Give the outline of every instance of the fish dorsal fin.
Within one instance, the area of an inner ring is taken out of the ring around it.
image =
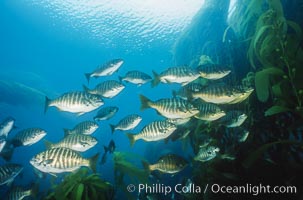
[[[68,134],[69,136],[71,131],[68,129],[63,128],[65,129],[63,129],[64,133],[64,137],[68,136]]]
[[[44,140],[44,142],[46,149],[51,149],[53,147],[53,143],[50,142],[46,140]]]

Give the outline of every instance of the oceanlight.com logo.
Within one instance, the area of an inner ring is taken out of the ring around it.
[[[140,184],[137,186],[130,184],[127,187],[128,192],[134,192],[152,194],[162,194],[167,195],[171,193],[187,194],[198,194],[210,192],[216,194],[220,193],[223,194],[250,194],[254,196],[261,194],[296,194],[297,190],[296,186],[275,186],[265,185],[261,184],[257,185],[248,184],[244,185],[229,186],[216,184],[207,184],[203,187],[197,185],[190,183],[192,184],[186,185],[179,184],[172,186],[161,184],[154,184],[150,185],[146,184]]]
[[[255,196],[259,195],[260,194],[296,194],[297,190],[296,186],[275,186],[265,185],[261,184],[257,185],[248,184],[240,186],[227,186],[216,184],[212,184],[210,189],[212,193],[235,194],[251,194]]]

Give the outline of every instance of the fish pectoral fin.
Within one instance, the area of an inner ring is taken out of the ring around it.
[[[13,177],[7,181],[6,185],[9,187],[11,186],[14,180],[14,177]]]
[[[72,171],[69,173],[76,174],[78,171],[79,173],[80,168],[77,169]]]
[[[53,162],[53,159],[48,159],[44,161],[44,164],[49,164]]]
[[[158,111],[156,109],[156,113],[159,115],[163,115]]]
[[[178,110],[184,113],[187,113],[189,110],[181,106],[177,108],[179,109]]]
[[[88,143],[86,142],[80,142],[80,145],[83,146],[88,146]]]
[[[167,79],[163,79],[167,82],[165,83],[173,83]]]
[[[185,86],[189,84],[189,82],[185,82],[181,83],[181,86]]]
[[[86,113],[84,112],[79,112],[75,115],[80,116],[84,114]]]
[[[162,133],[166,133],[167,131],[167,129],[166,129],[162,128],[164,129],[160,129],[158,130]]]
[[[57,175],[53,173],[49,173],[50,175],[56,178],[59,177]]]

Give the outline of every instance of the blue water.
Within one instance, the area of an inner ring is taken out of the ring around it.
[[[72,1],[44,1],[18,0],[5,0],[0,2],[0,23],[1,27],[0,48],[0,89],[1,93],[0,100],[0,121],[9,115],[15,118],[17,128],[12,131],[11,136],[23,129],[33,127],[39,127],[47,130],[46,140],[56,142],[63,138],[63,128],[71,128],[81,121],[92,119],[96,111],[78,117],[73,114],[59,111],[53,107],[43,114],[45,95],[52,99],[66,92],[82,90],[82,84],[87,85],[84,73],[91,72],[99,65],[111,59],[120,58],[124,59],[124,63],[119,71],[111,76],[92,79],[89,85],[91,88],[102,81],[111,79],[118,80],[118,75],[122,76],[131,70],[140,70],[150,75],[152,70],[160,72],[168,67],[173,66],[171,50],[174,43],[188,24],[201,5],[200,1],[179,1],[182,8],[182,3],[193,4],[182,14],[178,9],[166,12],[160,9],[159,13],[154,12],[156,8],[147,13],[150,7],[141,7],[137,11],[133,6],[139,5],[141,1],[129,1],[129,8],[122,10],[118,9],[127,5],[127,1],[122,1],[116,5],[110,5],[111,1],[98,2],[94,1],[89,1],[92,5],[83,1],[73,7]],[[116,116],[108,121],[99,122],[100,127],[94,135],[99,141],[97,146],[82,155],[87,158],[98,152],[103,153],[103,145],[107,145],[112,138],[116,144],[116,151],[132,152],[143,156],[151,162],[155,162],[161,154],[172,152],[186,156],[191,152],[181,152],[181,143],[177,142],[166,144],[162,141],[149,143],[138,140],[132,149],[127,138],[122,131],[116,131],[113,136],[110,132],[109,123],[115,124],[123,117],[129,114],[139,114],[144,119],[131,133],[137,133],[147,124],[155,120],[162,119],[152,108],[141,112],[138,95],[142,94],[154,100],[171,96],[171,90],[180,87],[176,85],[163,85],[153,88],[148,83],[140,87],[126,83],[126,88],[117,96],[112,99],[105,99],[105,106],[119,106],[119,111]],[[29,162],[32,157],[45,149],[43,140],[31,146],[15,148],[11,162],[21,163],[25,167],[23,176],[16,178],[15,185],[28,185],[37,179]],[[105,180],[113,183],[113,163],[109,154],[106,165],[99,165],[97,170]],[[46,179],[40,180],[40,187],[46,191],[49,184],[50,175]],[[187,170],[172,179],[178,182]],[[0,158],[0,165],[6,162]],[[139,15],[145,12],[145,16]]]

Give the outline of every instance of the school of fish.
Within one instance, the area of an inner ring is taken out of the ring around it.
[[[75,125],[72,129],[62,128],[64,136],[61,140],[56,142],[44,140],[45,150],[38,153],[28,161],[36,170],[53,175],[64,172],[72,172],[82,167],[87,167],[95,172],[100,152],[89,158],[83,157],[81,153],[97,146],[99,142],[93,135],[99,127],[98,123],[113,118],[119,110],[119,106],[106,106],[104,98],[110,99],[115,97],[125,90],[128,84],[134,84],[139,87],[149,82],[153,88],[160,84],[176,84],[180,85],[179,91],[173,91],[170,98],[160,96],[156,99],[152,99],[142,93],[138,97],[141,103],[141,113],[146,109],[152,109],[162,116],[146,124],[138,133],[129,133],[143,121],[139,113],[129,113],[116,124],[109,124],[112,132],[121,131],[126,133],[120,137],[127,137],[130,142],[130,147],[134,146],[137,141],[141,139],[145,142],[164,141],[188,138],[191,131],[185,125],[192,120],[200,120],[206,123],[215,122],[229,129],[240,127],[248,117],[244,111],[233,109],[225,109],[229,106],[240,103],[248,98],[254,89],[240,85],[228,85],[219,80],[233,73],[228,67],[213,63],[207,63],[196,67],[180,66],[170,67],[160,73],[153,71],[153,78],[146,73],[139,70],[128,71],[124,76],[119,76],[118,80],[111,80],[101,81],[94,87],[83,85],[83,91],[70,91],[54,97],[45,97],[44,111],[46,115],[50,107],[56,107],[59,111],[74,113],[77,117],[96,110],[93,120],[83,121]],[[179,172],[188,166],[190,162],[208,162],[216,157],[221,150],[212,142],[211,138],[205,138],[205,143],[201,143],[199,151],[191,161],[187,160],[180,155],[170,153],[161,155],[156,163],[152,164],[144,161],[142,166],[149,172],[157,170],[163,173],[173,174]],[[30,127],[20,130],[12,137],[11,133],[14,128],[15,118],[9,117],[0,123],[0,152],[3,157],[14,148],[28,148],[38,142],[48,134],[47,130],[37,127]],[[90,72],[84,74],[89,84],[90,78],[101,79],[105,76],[110,76],[118,71],[124,64],[124,59],[114,59],[106,62]],[[11,183],[24,168],[17,163],[8,163],[0,167],[0,185]],[[112,139],[108,146],[104,146],[104,153],[100,164],[106,163],[107,153],[114,153],[116,146]],[[34,193],[32,189],[16,188],[14,195],[30,195]],[[249,132],[243,129],[236,139],[239,142],[243,142],[247,139]],[[207,85],[201,83],[201,80],[207,80]]]

